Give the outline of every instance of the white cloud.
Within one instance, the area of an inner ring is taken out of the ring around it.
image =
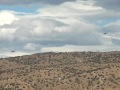
[[[8,49],[7,51],[15,50],[17,51],[30,53],[41,51],[79,51],[90,50],[90,51],[94,50],[95,51],[97,50],[102,51],[115,50],[119,50],[119,46],[115,47],[117,48],[112,49],[112,47],[116,46],[116,42],[118,42],[119,34],[117,34],[119,31],[119,22],[110,23],[105,26],[99,26],[96,22],[94,23],[90,22],[93,20],[103,20],[106,16],[114,17],[114,15],[112,16],[107,14],[108,11],[103,8],[99,6],[95,6],[94,3],[89,3],[81,2],[75,1],[77,2],[66,2],[57,6],[53,5],[50,5],[47,7],[42,8],[36,11],[36,13],[32,14],[25,14],[20,16],[20,13],[16,12],[12,13],[13,12],[8,11],[2,14],[0,13],[1,16],[4,17],[5,22],[2,23],[0,27],[0,39],[5,45],[0,44],[0,48],[6,47]],[[111,32],[114,34],[108,34],[104,35],[104,32],[109,33],[107,32]],[[113,43],[113,39],[118,39],[114,42]],[[4,18],[0,18],[1,22]],[[8,19],[7,15],[11,16]],[[10,41],[9,44],[6,40]],[[4,53],[7,55],[9,54]],[[119,15],[119,13],[116,14]],[[4,51],[3,48],[2,51]]]
[[[12,12],[8,11],[1,11],[0,14],[0,25],[9,24],[11,24],[14,20],[18,20],[18,16],[17,18]]]
[[[83,46],[69,45],[64,45],[66,46],[56,47],[45,47],[40,50],[43,52],[59,52],[57,51],[62,52],[70,52],[79,51],[77,52],[81,51],[79,52],[86,51],[102,51],[100,52],[104,51],[102,52],[111,51],[119,51],[120,49],[120,47],[119,46],[111,45],[107,46],[109,45],[92,46]]]
[[[39,49],[40,51],[41,46],[37,44],[31,43],[27,43],[24,47],[25,51],[26,50],[34,51]]]
[[[3,53],[0,53],[0,57],[4,58],[8,57],[12,57],[25,55],[30,55],[32,53],[24,52],[7,52]]]
[[[2,28],[0,31],[0,40],[10,40],[10,41],[14,39],[14,34],[16,30],[15,28]]]
[[[92,5],[88,5],[80,2],[66,2],[58,6],[49,6],[45,8],[41,9],[38,10],[39,13],[40,11],[40,16],[44,16],[59,17],[67,17],[76,16],[89,15],[93,15],[94,14],[103,12],[104,9],[101,7],[96,6]]]

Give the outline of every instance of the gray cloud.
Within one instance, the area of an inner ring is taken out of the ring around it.
[[[47,18],[33,17],[29,18],[23,17],[22,19],[15,21],[9,25],[4,25],[0,27],[1,28],[7,28],[8,30],[12,28],[16,28],[16,31],[13,33],[9,33],[4,35],[10,36],[8,35],[13,36],[13,39],[10,41],[9,39],[10,37],[3,39],[5,40],[1,39],[0,41],[3,42],[0,46],[0,48],[8,47],[6,49],[10,50],[9,51],[13,50],[20,51],[30,51],[32,50],[37,52],[38,50],[40,53],[40,49],[46,47],[53,47],[57,46],[58,47],[66,45],[83,45],[87,46],[92,45],[99,45],[101,44],[97,35],[96,36],[94,32],[90,32],[92,31],[96,31],[93,29],[97,29],[96,26],[93,25],[89,23],[79,20],[73,24],[68,24],[64,22],[56,20],[54,19],[56,18],[49,19],[46,17]]]
[[[1,52],[6,51],[10,51],[15,49],[16,51],[35,52],[44,50],[46,48],[54,47],[58,47],[58,48],[64,47],[63,49],[64,51],[64,48],[70,49],[70,48],[64,46],[77,46],[82,47],[79,49],[74,49],[77,50],[82,50],[80,49],[84,46],[89,48],[84,48],[84,50],[93,50],[95,45],[96,46],[101,46],[104,50],[106,47],[110,47],[109,50],[115,45],[114,44],[118,45],[119,43],[119,39],[120,35],[116,33],[119,33],[120,23],[119,21],[115,23],[114,17],[118,17],[119,19],[120,13],[115,13],[117,11],[115,11],[110,10],[109,14],[108,11],[100,7],[79,2],[67,2],[65,3],[60,5],[45,7],[41,9],[38,12],[24,15],[18,15],[16,11],[16,13],[9,12],[7,11],[3,12],[4,14],[3,13],[4,18],[1,18],[1,21],[4,20],[3,24],[0,25],[0,46]],[[7,13],[11,13],[14,17],[12,21],[11,23],[11,19],[4,19],[10,15],[10,14]],[[14,2],[10,4],[23,4],[24,1],[17,1],[20,3]],[[100,19],[104,25],[98,26],[100,25],[96,22],[99,22]],[[65,1],[67,0],[56,1],[58,0],[55,1],[61,3]],[[58,4],[59,3],[51,2],[53,1],[47,3],[54,4]],[[32,0],[29,2],[25,2],[28,4],[33,3]],[[104,36],[104,32],[111,33]],[[113,22],[111,19],[109,23],[109,18],[113,18]],[[91,20],[95,20],[94,24]],[[10,24],[5,22],[10,21]],[[115,39],[114,42],[110,40]],[[90,49],[89,45],[93,47]],[[103,42],[107,42],[107,44],[105,43]],[[58,49],[55,51],[59,50],[61,49]],[[101,6],[103,5],[98,4]],[[114,13],[113,15],[110,14]],[[112,45],[114,45],[113,46],[109,46]],[[19,19],[14,19],[17,18]],[[101,49],[100,47],[99,50]]]
[[[67,1],[76,1],[74,0],[0,0],[0,4],[8,5],[12,5],[23,4],[31,4],[38,3],[42,3],[55,4],[60,4]]]
[[[4,0],[0,0],[0,4],[3,5],[18,5],[22,4],[25,5],[29,4],[33,4],[37,3],[37,4],[39,3],[46,4],[44,3],[49,4],[53,4],[54,5],[59,4],[70,1],[77,1],[77,0]],[[120,10],[120,0],[78,0],[79,1],[80,1],[84,2],[82,1],[87,2],[88,5],[89,3],[90,2],[94,3],[94,5],[102,7],[107,9]]]
[[[117,39],[113,39],[112,42],[117,45],[120,45],[120,38],[119,40]]]
[[[107,9],[120,10],[120,0],[94,0],[96,3],[95,4],[103,7]]]
[[[120,25],[120,20],[118,19],[117,21],[110,23],[101,29],[102,32],[110,33],[114,34],[114,33],[118,34],[116,33],[120,33],[120,29],[119,31]]]

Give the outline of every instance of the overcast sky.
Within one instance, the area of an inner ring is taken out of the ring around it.
[[[120,49],[120,0],[0,0],[0,57],[9,56],[15,56],[35,53],[42,52],[58,52],[79,51],[119,51]],[[16,52],[11,52],[11,51],[15,51]]]

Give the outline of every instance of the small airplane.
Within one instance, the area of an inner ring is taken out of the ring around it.
[[[106,32],[103,34],[108,34]]]
[[[16,51],[13,51],[15,50],[11,51],[13,53]]]

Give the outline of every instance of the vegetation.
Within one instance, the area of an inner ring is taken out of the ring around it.
[[[46,53],[39,53],[28,56],[29,55],[15,57],[3,58],[0,59],[0,90],[58,90],[107,90],[120,90],[120,52],[73,52],[57,53],[50,52]]]

